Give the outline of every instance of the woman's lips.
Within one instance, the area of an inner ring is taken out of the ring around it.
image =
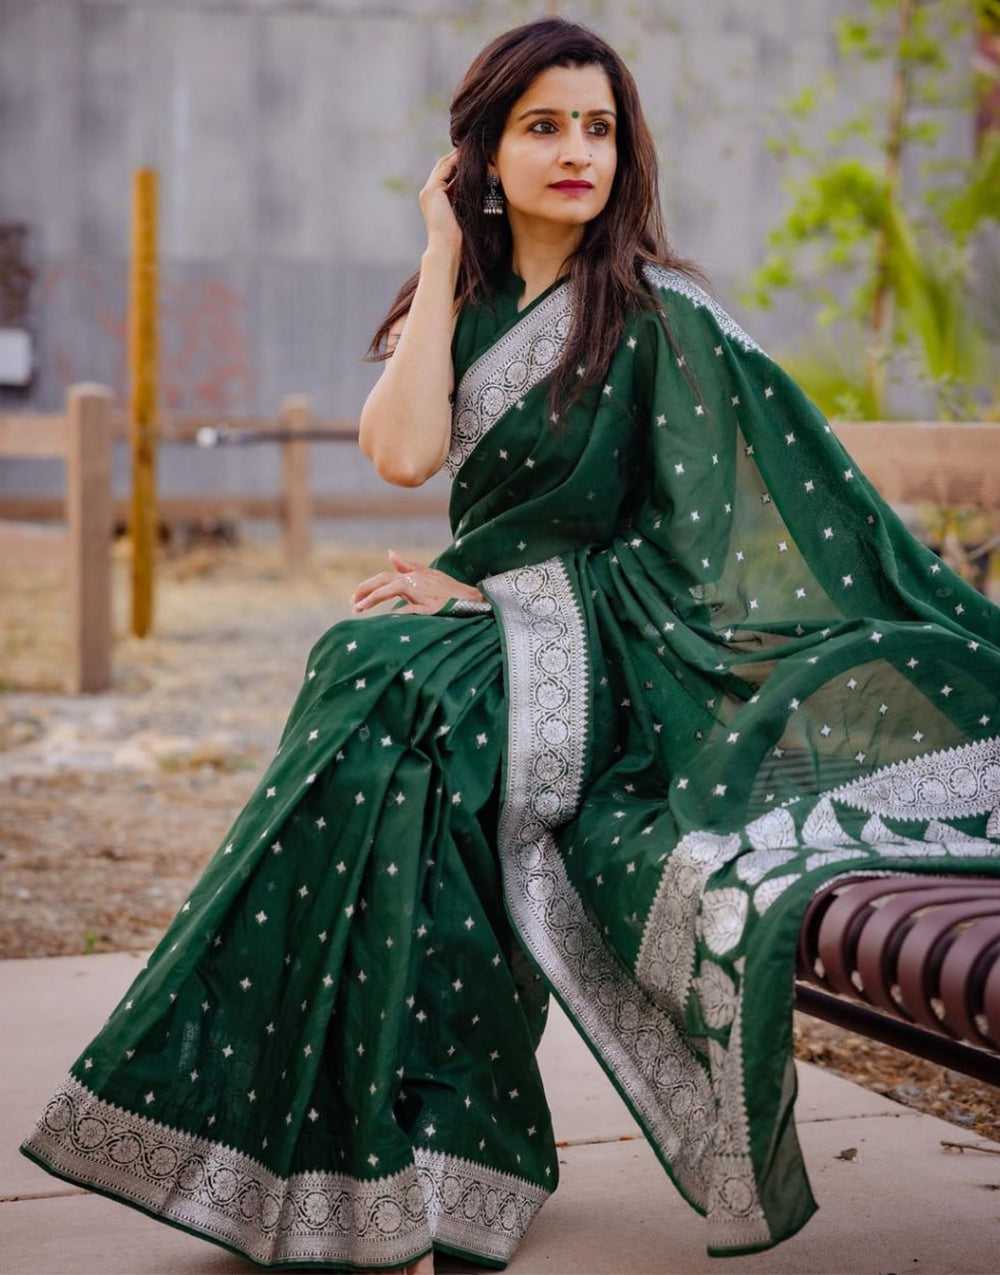
[[[593,184],[585,181],[564,181],[557,183],[553,183],[551,188],[565,193],[578,195],[583,194],[593,189]]]

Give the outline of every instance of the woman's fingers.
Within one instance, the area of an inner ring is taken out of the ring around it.
[[[412,603],[419,603],[414,586],[410,585],[405,577],[398,576],[393,578],[388,582],[372,590],[364,597],[357,600],[354,604],[355,610],[366,610],[394,597],[403,597]]]
[[[393,572],[384,571],[366,579],[358,585],[349,599],[352,604],[356,604],[368,595],[375,589],[397,579],[400,572],[404,575],[413,572],[427,570],[421,564],[409,562],[398,555],[393,550],[389,550],[388,555],[395,569]]]
[[[435,163],[419,196],[419,200],[428,234],[428,242],[439,240],[451,250],[461,250],[462,232],[451,204],[449,188],[457,169],[457,151],[452,151]]]
[[[397,571],[406,572],[416,571],[424,569],[423,564],[416,563],[405,559],[396,553],[392,548],[387,551],[390,560]]]
[[[451,152],[439,158],[431,169],[425,189],[433,184],[443,185],[449,180],[457,167],[457,149],[453,149]]]
[[[396,572],[383,571],[361,582],[356,588],[350,599],[352,604],[360,600],[376,588],[396,578]]]
[[[445,573],[401,557],[393,550],[387,550],[390,560],[397,569],[395,572],[380,572],[359,584],[350,600],[355,611],[367,610],[393,598],[403,598],[409,605],[393,609],[395,614],[433,614],[450,598],[465,598],[483,600],[479,590],[454,579]]]

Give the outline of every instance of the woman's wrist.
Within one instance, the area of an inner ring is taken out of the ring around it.
[[[421,275],[426,270],[439,270],[447,272],[452,276],[452,283],[456,282],[461,258],[461,242],[453,243],[441,236],[431,236],[421,258]]]

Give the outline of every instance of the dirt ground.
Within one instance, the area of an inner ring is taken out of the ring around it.
[[[127,564],[122,548],[116,549],[113,687],[101,696],[69,697],[60,691],[67,655],[64,582],[57,571],[28,571],[0,562],[0,957],[13,958],[149,948],[154,944],[224,835],[269,759],[302,676],[309,648],[326,628],[347,614],[347,598],[357,581],[385,567],[382,551],[321,546],[308,578],[287,580],[277,546],[246,542],[231,547],[206,541],[160,563],[154,636],[143,641],[126,636]],[[1000,1140],[998,1090],[803,1015],[795,1014],[796,1054],[877,1092],[957,1124],[956,1142],[978,1133]]]

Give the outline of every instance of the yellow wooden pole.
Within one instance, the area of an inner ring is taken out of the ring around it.
[[[129,369],[129,414],[132,468],[130,531],[132,550],[132,591],[131,628],[134,635],[144,638],[152,630],[157,519],[155,458],[156,450],[157,343],[157,175],[154,169],[135,170],[133,183],[132,242],[129,293],[128,346]]]

